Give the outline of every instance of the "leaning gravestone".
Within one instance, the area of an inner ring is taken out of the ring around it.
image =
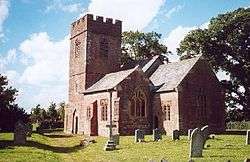
[[[202,127],[201,130],[203,137],[204,141],[203,139],[203,149],[205,146],[206,141],[209,137],[209,128],[207,124],[206,126]]]
[[[15,124],[14,133],[14,144],[21,145],[21,144],[25,144],[26,142],[27,128],[25,124],[23,122],[19,121]]]
[[[154,141],[158,141],[162,139],[162,137],[160,129],[156,128],[157,129],[153,129],[153,139]]]
[[[119,133],[114,135],[113,134],[113,139],[115,144],[118,145],[119,145]]]
[[[188,129],[188,140],[192,139],[191,138],[191,134],[193,130],[194,129]]]
[[[246,145],[250,145],[250,130],[247,130],[246,139]]]
[[[142,130],[138,129],[136,129],[135,132],[135,142],[143,142],[144,140],[144,132]]]
[[[172,140],[180,140],[180,134],[179,130],[174,130],[172,133]]]
[[[191,159],[193,157],[202,157],[203,145],[203,140],[204,140],[201,130],[198,128],[197,128],[193,130],[191,135],[190,148],[190,155]]]

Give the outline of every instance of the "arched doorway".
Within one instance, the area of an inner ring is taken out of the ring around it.
[[[154,129],[159,127],[158,122],[158,117],[156,116],[154,116]]]
[[[76,116],[76,111],[75,109],[73,113],[72,124],[72,134],[77,134],[78,132],[78,116]]]
[[[78,132],[78,116],[76,116],[75,121],[75,134],[79,133]]]

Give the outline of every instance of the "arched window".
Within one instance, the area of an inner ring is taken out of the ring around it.
[[[91,109],[88,105],[87,110],[87,114],[86,114],[88,121],[91,117]]]
[[[102,99],[100,100],[101,110],[101,120],[103,121],[107,121],[107,114],[108,116],[107,111],[108,100],[106,99]]]
[[[100,54],[103,56],[108,56],[109,44],[107,39],[105,38],[101,38],[100,41]]]
[[[135,116],[135,99],[133,98],[130,102],[130,112],[131,116]]]
[[[130,114],[131,116],[144,117],[146,116],[146,109],[147,103],[146,105],[147,101],[146,96],[141,90],[136,90],[134,94],[132,98],[131,98],[129,102],[130,108]]]
[[[170,105],[167,105],[167,120],[170,120]]]
[[[81,42],[77,39],[76,39],[74,44],[74,48],[75,58],[78,58],[80,55],[80,48]]]
[[[101,109],[101,120],[103,121],[107,121],[107,106],[105,105],[106,106],[102,106]]]
[[[163,114],[163,120],[167,120],[167,106],[165,105],[164,104],[162,108]]]

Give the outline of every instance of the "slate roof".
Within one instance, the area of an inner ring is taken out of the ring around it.
[[[158,55],[154,56],[153,55],[152,59],[148,60],[145,64],[140,66],[141,67],[142,67],[143,72],[146,72],[154,63],[160,56]]]
[[[108,90],[113,88],[119,84],[121,82],[134,71],[139,67],[137,65],[135,68],[121,71],[116,72],[107,74],[93,85],[91,87],[84,91],[84,93],[95,92],[99,91]]]
[[[155,86],[160,88],[155,92],[159,92],[172,90],[178,86],[183,79],[188,73],[200,57],[195,57],[197,58],[193,58],[177,62],[160,65],[157,69],[150,77],[150,79],[154,85]]]

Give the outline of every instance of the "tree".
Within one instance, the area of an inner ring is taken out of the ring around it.
[[[164,54],[170,53],[167,51],[167,47],[159,42],[162,35],[155,32],[153,32],[145,33],[137,31],[136,32],[130,31],[128,32],[123,32],[122,35],[122,64],[128,63],[131,60],[140,60],[148,58],[151,58],[152,56]]]
[[[179,55],[181,55],[181,59],[186,59],[201,54],[209,61],[215,71],[221,70],[225,72],[230,76],[230,80],[224,80],[221,82],[224,86],[226,91],[226,103],[228,107],[233,108],[242,107],[245,115],[245,120],[250,120],[250,52],[250,8],[239,8],[237,10],[223,14],[218,15],[218,16],[211,19],[209,24],[208,29],[197,29],[192,31],[181,41],[179,50],[177,49]]]
[[[65,106],[66,106],[65,102],[61,102],[60,104],[59,102],[59,107],[57,111],[59,119],[59,120],[64,121],[65,110]]]
[[[42,109],[40,104],[39,104],[34,108],[32,108],[31,113],[31,119],[32,123],[40,123],[42,120]]]
[[[17,94],[18,91],[14,88],[8,85],[8,82],[7,77],[4,76],[0,74],[0,126],[1,130],[10,131],[12,131],[14,128],[15,123],[19,120],[21,120],[26,123],[28,122],[28,116],[26,112],[15,103],[15,101]]]
[[[58,115],[56,109],[56,103],[52,102],[51,102],[48,109],[47,114],[49,119],[53,122],[54,122],[58,119]]]

